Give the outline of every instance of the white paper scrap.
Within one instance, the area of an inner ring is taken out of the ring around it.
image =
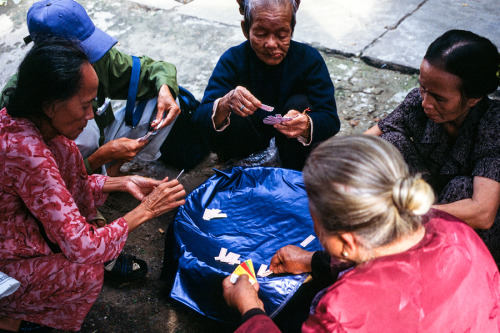
[[[221,248],[219,255],[216,257],[213,258],[218,261],[219,261],[224,258],[226,257],[227,253],[227,249],[225,248]]]
[[[220,209],[207,209],[209,208],[205,209],[203,216],[203,219],[208,221],[209,220],[216,218],[226,218],[227,216],[227,214],[223,213],[222,214]]]
[[[305,247],[315,239],[315,236],[311,235],[309,236],[301,243],[300,242],[300,246]]]
[[[274,273],[273,272],[269,270],[267,270],[267,265],[262,264],[259,268],[258,273],[257,271],[257,276],[261,277],[265,277],[270,275]]]
[[[218,261],[219,261],[233,265],[242,263],[239,259],[240,255],[240,254],[233,253],[231,252],[227,253],[228,250],[225,248],[221,248],[219,255],[213,258]]]

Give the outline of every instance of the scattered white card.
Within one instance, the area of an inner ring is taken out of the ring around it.
[[[209,220],[216,218],[226,218],[227,216],[227,214],[223,213],[222,214],[220,209],[207,209],[209,208],[205,209],[203,216],[203,219],[208,221]]]
[[[257,276],[262,277],[266,277],[272,274],[273,274],[273,272],[269,270],[267,270],[267,265],[262,264],[259,269],[257,273]]]
[[[313,241],[316,237],[312,235],[311,235],[307,237],[304,241],[300,243],[300,246],[305,247]]]
[[[219,261],[233,265],[238,264],[242,262],[238,259],[241,255],[231,252],[227,253],[228,250],[225,248],[221,248],[221,250],[218,256],[213,258],[218,261]]]

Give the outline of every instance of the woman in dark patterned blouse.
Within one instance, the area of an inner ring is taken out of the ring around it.
[[[468,31],[452,30],[442,35],[430,45],[421,64],[419,77],[420,89],[412,90],[401,105],[389,115],[365,133],[380,136],[394,144],[402,153],[412,172],[419,173],[433,186],[438,198],[436,208],[457,216],[476,230],[489,248],[496,261],[500,262],[500,102],[492,100],[487,96],[496,90],[499,84],[498,72],[500,60],[497,48],[487,39]]]

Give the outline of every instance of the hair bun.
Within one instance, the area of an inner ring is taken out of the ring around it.
[[[422,179],[419,174],[416,176],[410,176],[398,179],[393,186],[392,193],[392,198],[395,205],[400,214],[410,213],[417,216],[426,214],[429,210],[434,200],[434,194],[432,189],[429,184]]]

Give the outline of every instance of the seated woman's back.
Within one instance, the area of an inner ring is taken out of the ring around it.
[[[444,330],[451,332],[496,332],[500,330],[500,322],[499,309],[500,301],[498,269],[485,245],[472,229],[456,218],[441,211],[433,210],[429,215],[429,220],[425,225],[425,236],[418,244],[404,252],[388,256],[383,256],[360,265],[345,274],[332,286],[328,289],[316,308],[315,313],[308,318],[303,327],[304,332],[400,332],[439,332]]]

